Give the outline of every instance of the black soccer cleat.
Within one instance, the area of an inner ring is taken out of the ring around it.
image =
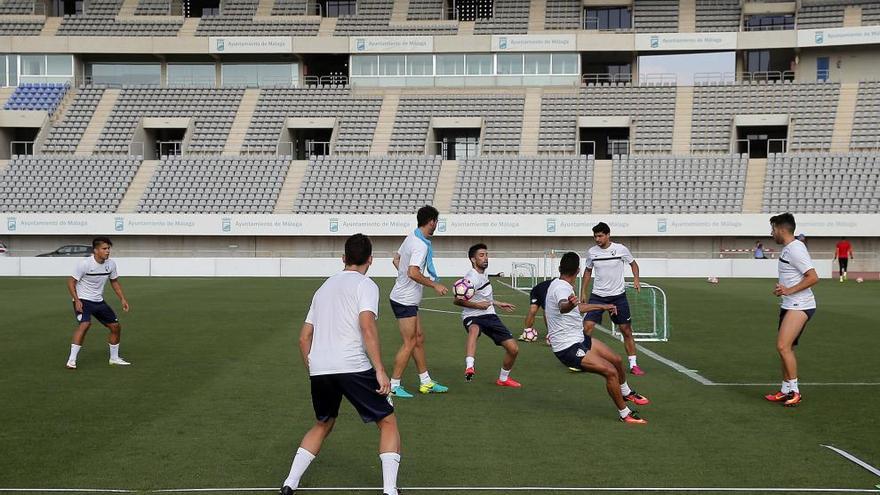
[[[288,486],[283,486],[280,490],[280,495],[294,495],[296,490]]]

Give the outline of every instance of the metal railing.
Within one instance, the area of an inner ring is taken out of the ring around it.
[[[763,71],[759,72],[698,72],[694,74],[694,85],[723,84],[735,84],[739,82],[777,82],[794,81],[795,75],[794,71]]]
[[[11,141],[9,145],[10,147],[10,156],[21,155],[34,155],[34,141]]]
[[[595,141],[577,141],[577,150],[579,155],[596,156],[596,145]]]
[[[334,148],[333,143],[329,142],[306,140],[305,143],[305,148],[307,157],[318,156],[328,156],[334,154]]]
[[[608,154],[612,156],[617,155],[630,155],[630,140],[612,140],[608,139]]]
[[[481,153],[481,143],[465,142],[456,142],[452,143],[447,141],[427,141],[425,147],[425,154],[432,156],[440,156],[444,159],[459,159],[479,157]]]
[[[677,85],[677,74],[673,73],[639,73],[639,85]]]
[[[787,153],[788,149],[788,143],[787,139],[767,139],[767,154],[776,153]],[[774,147],[774,143],[777,145]]]
[[[182,141],[159,141],[158,146],[159,156],[178,156],[182,154]]]
[[[348,76],[342,75],[328,75],[320,76],[308,75],[303,78],[305,86],[349,86],[349,80]]]
[[[586,73],[581,76],[581,81],[582,85],[595,85],[604,83],[613,84],[631,84],[633,77],[631,73]]]

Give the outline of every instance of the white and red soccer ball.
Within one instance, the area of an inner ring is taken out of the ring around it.
[[[711,276],[707,278],[707,282],[711,284],[718,284],[719,280],[717,277]]]
[[[465,278],[463,278],[455,281],[453,285],[453,294],[456,299],[460,299],[466,301],[470,300],[474,296],[475,292],[475,288],[471,281]]]

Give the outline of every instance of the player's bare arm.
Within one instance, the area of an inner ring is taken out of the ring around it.
[[[586,300],[587,298],[588,290],[591,277],[592,270],[588,268],[585,268],[582,275],[582,279],[580,291],[580,298]]]
[[[69,277],[67,281],[67,287],[70,294],[74,303],[75,310],[78,314],[83,312],[83,307],[82,303],[77,294],[76,289],[76,285],[77,281],[74,277]]]
[[[634,287],[637,292],[640,292],[640,284],[639,267],[635,259],[630,265],[632,270],[633,276],[633,281]]]
[[[429,278],[425,276],[417,266],[410,266],[407,273],[409,278],[418,283],[426,287],[432,288],[440,296],[446,295],[448,288],[441,284],[433,281]]]
[[[617,315],[617,307],[612,304],[599,304],[579,303],[578,308],[579,312],[583,314],[592,311],[609,311],[613,315]]]
[[[376,315],[370,311],[363,311],[359,313],[359,324],[364,343],[364,348],[372,364],[375,371],[377,380],[380,386],[376,393],[387,396],[390,392],[390,381],[382,363],[378,332],[376,325]]]
[[[453,298],[453,304],[463,307],[473,309],[480,310],[484,310],[488,309],[492,306],[492,302],[488,301],[480,301],[478,302],[466,300],[458,298]]]
[[[397,271],[398,269],[399,271],[400,260],[401,258],[399,253],[395,253],[392,260],[393,265]]]
[[[566,300],[560,300],[558,304],[559,305],[559,309],[561,313],[568,313],[578,306],[579,301],[577,297],[572,293]]]
[[[805,273],[801,282],[791,287],[786,287],[781,284],[777,283],[774,292],[775,296],[788,296],[807,289],[815,285],[819,282],[819,278],[815,270],[816,269],[810,269]]]
[[[299,344],[302,359],[308,371],[309,367],[309,360],[308,356],[310,352],[312,344],[314,329],[313,325],[309,323],[304,323],[300,333]]]
[[[499,301],[494,301],[493,304],[497,307],[507,312],[511,312],[515,310],[516,306],[510,303]]]
[[[110,282],[111,287],[121,302],[123,311],[127,312],[130,310],[130,306],[123,292],[122,287],[118,280],[119,279],[111,279]]]

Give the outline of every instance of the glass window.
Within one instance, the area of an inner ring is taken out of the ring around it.
[[[466,71],[467,75],[493,75],[493,55],[474,55],[468,54],[466,57]]]
[[[464,54],[438,54],[436,57],[436,71],[437,75],[462,75],[465,73]]]
[[[21,75],[44,75],[46,72],[46,59],[45,55],[23,55],[20,57],[21,71]]]
[[[18,84],[18,65],[15,56],[7,56],[8,78],[7,82],[9,86],[14,86]]]
[[[500,75],[506,75],[523,74],[523,54],[497,54],[497,60],[498,66],[497,73]]]
[[[409,55],[406,57],[407,65],[407,74],[415,76],[433,76],[433,55]]]
[[[405,74],[405,56],[401,55],[381,55],[379,58],[379,76],[401,76]]]
[[[91,70],[92,82],[95,84],[110,84],[115,85],[130,84],[159,85],[161,77],[161,68],[159,64],[125,64],[103,63],[96,63],[91,65]]]
[[[52,75],[65,75],[69,76],[73,74],[73,59],[72,55],[47,55],[47,74]]]
[[[748,72],[764,72],[769,71],[769,50],[763,50],[761,51],[751,51],[747,53],[747,62]]]
[[[552,55],[552,74],[578,74],[578,54],[570,54],[558,53]]]
[[[526,54],[525,57],[524,74],[551,74],[551,56],[549,53],[545,54],[541,53],[535,53],[531,54]]]
[[[363,55],[351,56],[352,69],[352,76],[374,76],[378,74],[378,56]]]
[[[214,86],[216,82],[216,69],[214,64],[175,64],[169,63],[167,71],[167,81],[169,86],[185,86],[189,85],[206,86]]]
[[[4,55],[0,55],[0,87],[4,87],[9,85],[7,81],[7,57]]]
[[[292,86],[292,68],[291,64],[257,64],[257,86]]]
[[[292,85],[292,64],[225,64],[222,66],[223,86],[233,86],[246,85],[251,87],[268,86],[287,86]]]
[[[631,29],[631,13],[629,9],[625,8],[587,8],[585,11],[585,29],[611,30],[626,29]]]

